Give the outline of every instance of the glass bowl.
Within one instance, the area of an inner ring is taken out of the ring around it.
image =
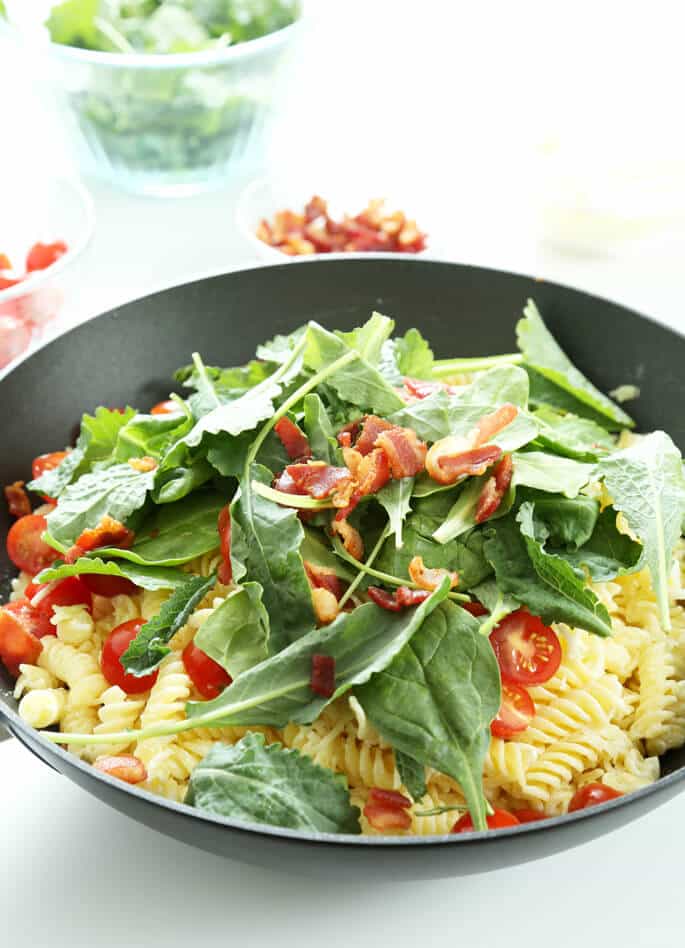
[[[92,198],[80,183],[69,178],[36,174],[24,174],[11,174],[12,186],[3,190],[0,224],[0,251],[7,254],[17,270],[21,272],[28,249],[37,241],[48,242],[63,240],[67,245],[67,252],[46,269],[34,271],[19,283],[0,292],[0,374],[15,359],[43,334],[47,325],[58,317],[64,298],[61,283],[62,277],[86,248],[93,234],[95,219]]]
[[[160,196],[191,194],[225,185],[239,167],[259,167],[264,139],[284,86],[283,77],[302,23],[302,16],[295,23],[257,39],[221,49],[179,54],[105,53],[49,43],[50,85],[77,147],[79,161],[84,169],[129,191]]]

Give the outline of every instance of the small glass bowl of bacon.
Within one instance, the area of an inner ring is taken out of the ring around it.
[[[284,262],[292,258],[322,254],[397,253],[417,255],[428,250],[428,235],[407,213],[396,209],[396,204],[384,198],[371,198],[361,210],[356,210],[363,202],[359,198],[339,193],[339,189],[323,192],[329,199],[301,187],[289,186],[264,178],[251,183],[240,197],[237,209],[238,226],[258,256],[271,262]]]
[[[44,333],[46,325],[58,316],[64,301],[64,294],[61,284],[62,276],[89,243],[94,229],[94,211],[91,197],[79,183],[71,179],[46,176],[45,180],[32,174],[24,176],[17,173],[12,176],[12,184],[4,189],[0,225],[0,373]]]

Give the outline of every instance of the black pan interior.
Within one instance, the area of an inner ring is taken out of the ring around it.
[[[514,325],[528,296],[534,298],[553,333],[576,364],[605,392],[625,382],[640,386],[641,398],[629,406],[641,429],[663,428],[685,449],[685,416],[681,409],[682,367],[685,363],[685,338],[625,308],[569,288],[519,275],[426,260],[371,258],[306,261],[227,274],[179,286],[124,305],[60,337],[26,359],[0,382],[0,428],[4,447],[0,459],[0,483],[27,478],[34,455],[64,447],[82,413],[102,404],[112,406],[130,403],[144,410],[169,393],[172,373],[198,349],[209,364],[237,364],[251,357],[258,342],[314,318],[329,327],[352,328],[376,309],[395,318],[401,331],[416,324],[432,342],[437,356],[494,354],[514,350]],[[7,596],[13,569],[2,544],[0,552],[0,597]],[[685,749],[671,753],[662,761],[665,774],[685,767]],[[0,671],[0,701],[15,709],[8,678]],[[5,537],[10,521],[4,503],[0,507],[0,535]]]

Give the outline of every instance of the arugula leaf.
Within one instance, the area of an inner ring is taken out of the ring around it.
[[[607,610],[562,557],[546,553],[536,534],[534,519],[534,504],[527,502],[521,506],[515,518],[513,513],[492,524],[485,531],[484,553],[494,568],[498,588],[505,595],[510,595],[547,623],[562,621],[602,636],[611,635],[611,624]]]
[[[417,329],[413,328],[407,331],[404,336],[387,340],[382,346],[379,363],[379,370],[388,380],[392,385],[402,385],[405,376],[421,379],[431,379],[434,357],[429,345]]]
[[[539,426],[537,441],[548,450],[581,461],[594,462],[601,456],[614,448],[614,439],[608,431],[594,421],[571,414],[563,414],[544,404],[532,414]]]
[[[549,401],[553,406],[568,409],[570,396],[576,408],[569,409],[582,416],[590,415],[594,420],[598,415],[606,426],[611,428],[634,427],[633,421],[619,406],[596,388],[571,362],[548,330],[533,301],[529,300],[524,310],[524,316],[516,326],[518,345],[524,356],[527,366],[566,396],[555,402],[553,391],[540,399],[539,394],[535,400]]]
[[[324,541],[318,532],[309,527],[304,527],[304,538],[300,546],[300,553],[303,560],[317,566],[323,567],[334,572],[339,578],[351,583],[355,578],[356,574],[346,566],[334,553],[328,543]]]
[[[250,822],[325,833],[360,834],[359,809],[351,805],[346,779],[317,764],[296,749],[285,749],[278,743],[266,746],[263,734],[249,733],[234,745],[216,745],[192,772],[185,803],[222,817]]]
[[[85,528],[96,526],[104,514],[124,523],[128,517],[145,503],[147,494],[154,485],[155,471],[139,472],[125,462],[87,473],[66,488],[60,496],[58,504],[47,516],[47,532],[57,549],[70,546]]]
[[[222,434],[215,436],[211,435],[206,437],[207,458],[212,467],[225,477],[240,477],[243,473],[246,459],[253,444],[255,435],[254,431],[247,431],[233,438]],[[266,437],[258,452],[257,459],[260,464],[272,471],[281,471],[290,461],[280,440],[272,429]]]
[[[482,770],[490,739],[489,725],[500,707],[500,677],[496,659],[488,640],[479,634],[479,624],[466,611],[451,603],[443,603],[425,621],[410,641],[387,667],[355,692],[367,715],[383,737],[402,753],[457,780],[466,799],[476,830],[486,829],[486,803],[482,783]]]
[[[390,415],[388,420],[395,425],[412,428],[420,439],[427,442],[435,442],[450,434],[450,398],[445,390],[440,389],[427,397],[401,407]]]
[[[259,724],[283,728],[288,722],[309,723],[315,720],[326,705],[354,686],[363,684],[375,673],[384,669],[411,638],[426,618],[447,595],[449,585],[446,579],[440,588],[419,606],[395,614],[370,603],[357,607],[352,612],[340,614],[332,624],[320,629],[314,629],[279,653],[240,675],[218,698],[208,702],[189,702],[186,709],[189,721],[180,722],[181,730],[211,722],[214,726]],[[313,654],[324,654],[335,659],[336,689],[331,699],[319,696],[310,687]]]
[[[370,365],[377,365],[381,357],[382,348],[389,338],[394,328],[394,321],[377,312],[373,312],[371,316],[364,325],[349,332],[338,331],[334,333],[350,348],[355,349]]]
[[[408,565],[413,556],[420,555],[428,568],[443,568],[457,571],[459,576],[458,590],[462,591],[473,587],[491,574],[492,570],[483,552],[483,536],[479,531],[474,532],[464,540],[454,540],[444,544],[438,543],[419,534],[413,526],[413,517],[410,517],[404,527],[404,546],[398,550],[395,546],[394,539],[389,538],[383,546],[376,562],[376,568],[380,571],[403,578],[408,578]]]
[[[74,564],[56,563],[38,575],[36,582],[45,583],[60,580],[68,577],[89,574],[121,577],[128,579],[136,585],[146,590],[174,589],[182,585],[187,579],[188,574],[174,568],[147,566],[125,562],[105,561],[96,556],[80,557]]]
[[[185,623],[198,604],[213,587],[216,582],[215,574],[208,577],[190,575],[181,585],[177,586],[170,598],[163,603],[158,614],[144,624],[121,657],[120,661],[125,671],[139,677],[148,674],[154,670],[171,650],[167,644]]]
[[[195,637],[195,644],[228,672],[234,680],[241,674],[269,657],[269,615],[262,602],[263,590],[259,583],[249,582],[230,593],[224,601],[201,626]]]
[[[217,403],[227,403],[235,400],[257,385],[266,380],[274,372],[274,365],[268,362],[253,360],[245,366],[230,368],[222,368],[205,365],[198,356],[193,364],[179,369],[175,374],[176,380],[195,392],[187,399],[196,419],[217,407]]]
[[[113,548],[99,549],[98,555],[127,560],[141,564],[167,566],[182,564],[217,548],[219,544],[217,524],[219,514],[226,501],[220,494],[213,492],[199,492],[179,502],[155,508],[137,531],[135,543],[128,549]]]
[[[270,653],[274,654],[309,631],[315,624],[310,588],[304,569],[300,548],[304,536],[302,526],[295,510],[281,506],[256,494],[251,488],[252,479],[270,486],[272,475],[267,469],[255,464],[250,467],[249,482],[241,484],[239,496],[232,502],[231,511],[232,523],[237,523],[244,535],[244,567],[249,577],[262,585],[264,603],[271,620]]]
[[[475,518],[478,502],[485,484],[491,475],[491,471],[486,471],[482,476],[468,478],[456,501],[432,535],[433,539],[440,543],[446,543],[462,535],[476,526]],[[511,508],[515,494],[514,488],[510,488],[502,499],[500,505],[495,512],[489,519],[496,519],[507,514]]]
[[[403,546],[402,533],[403,522],[412,509],[410,504],[414,483],[413,477],[408,477],[393,480],[376,493],[375,498],[387,512],[391,529],[395,537],[395,545],[398,549]]]
[[[232,401],[224,402],[217,399],[215,407],[203,414],[188,435],[183,439],[183,443],[190,447],[199,445],[204,435],[224,433],[235,437],[246,431],[253,431],[260,423],[273,415],[275,410],[274,401],[282,394],[282,386],[270,376],[261,383]]]
[[[343,400],[365,410],[376,412],[385,416],[402,407],[403,401],[377,369],[360,355],[336,371],[326,379],[327,385],[335,390]],[[312,321],[307,328],[304,361],[307,367],[317,372],[349,353],[358,351],[350,347],[334,333],[330,332]],[[366,338],[365,343],[367,349],[371,349],[372,342]]]
[[[420,801],[427,792],[426,781],[426,767],[407,754],[395,749],[394,752],[395,760],[401,782],[409,793],[413,801]]]
[[[556,545],[562,545],[574,551],[589,541],[597,523],[600,509],[598,501],[590,497],[578,496],[573,499],[530,491],[523,491],[523,499],[534,502],[535,507],[534,514],[536,523],[543,523],[550,540]]]
[[[339,459],[339,450],[332,423],[321,398],[315,393],[306,394],[303,402],[304,414],[303,426],[311,447],[313,458],[324,461],[329,464],[336,464]]]
[[[136,457],[147,456],[159,459],[179,440],[189,433],[193,426],[193,418],[185,403],[179,402],[179,409],[183,409],[183,414],[172,414],[154,415],[136,414],[119,430],[114,457],[118,461],[124,461]],[[169,466],[168,461],[164,466]]]
[[[685,480],[680,453],[669,436],[660,430],[636,440],[633,445],[600,461],[598,469],[616,509],[624,514],[631,529],[642,541],[645,561],[652,578],[662,625],[668,630],[671,626],[669,607],[668,581],[674,548],[680,536],[685,508]]]
[[[256,352],[257,359],[278,364],[282,364],[288,361],[292,354],[304,337],[307,330],[307,325],[303,325],[287,335],[277,335],[272,339],[263,344],[259,345]]]
[[[83,414],[80,433],[75,447],[69,452],[58,467],[48,471],[27,485],[29,489],[57,499],[69,483],[91,469],[98,462],[109,460],[114,453],[119,432],[136,413],[132,408],[128,408],[122,413],[102,407],[95,409],[94,416]]]
[[[643,546],[626,534],[619,531],[616,524],[616,511],[611,507],[607,507],[600,513],[590,537],[579,549],[574,550],[556,551],[574,568],[578,570],[586,569],[593,580],[599,582],[605,582],[640,568],[642,564]],[[539,502],[535,502],[535,513],[537,518],[539,511]]]
[[[595,465],[536,451],[516,452],[513,457],[513,474],[512,483],[514,487],[524,486],[551,493],[560,494],[573,499],[579,492],[594,476],[596,469]]]
[[[158,472],[152,494],[153,501],[158,505],[171,504],[179,501],[206,483],[215,476],[215,469],[203,458],[197,458],[196,460]]]

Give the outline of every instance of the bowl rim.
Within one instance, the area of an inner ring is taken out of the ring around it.
[[[90,193],[80,180],[72,176],[59,176],[52,180],[55,187],[71,189],[77,198],[85,215],[85,225],[82,232],[77,239],[58,260],[45,269],[32,271],[15,285],[4,290],[0,291],[0,304],[31,294],[70,266],[72,262],[78,258],[90,243],[93,237],[96,217],[94,201]]]
[[[12,23],[0,23],[0,31],[4,29],[19,36],[24,42],[30,42],[60,59],[95,66],[105,66],[109,68],[148,69],[159,70],[179,68],[219,66],[259,56],[275,50],[285,45],[299,33],[307,14],[301,9],[299,15],[291,24],[257,38],[223,47],[180,53],[112,52],[83,49],[29,36]]]

